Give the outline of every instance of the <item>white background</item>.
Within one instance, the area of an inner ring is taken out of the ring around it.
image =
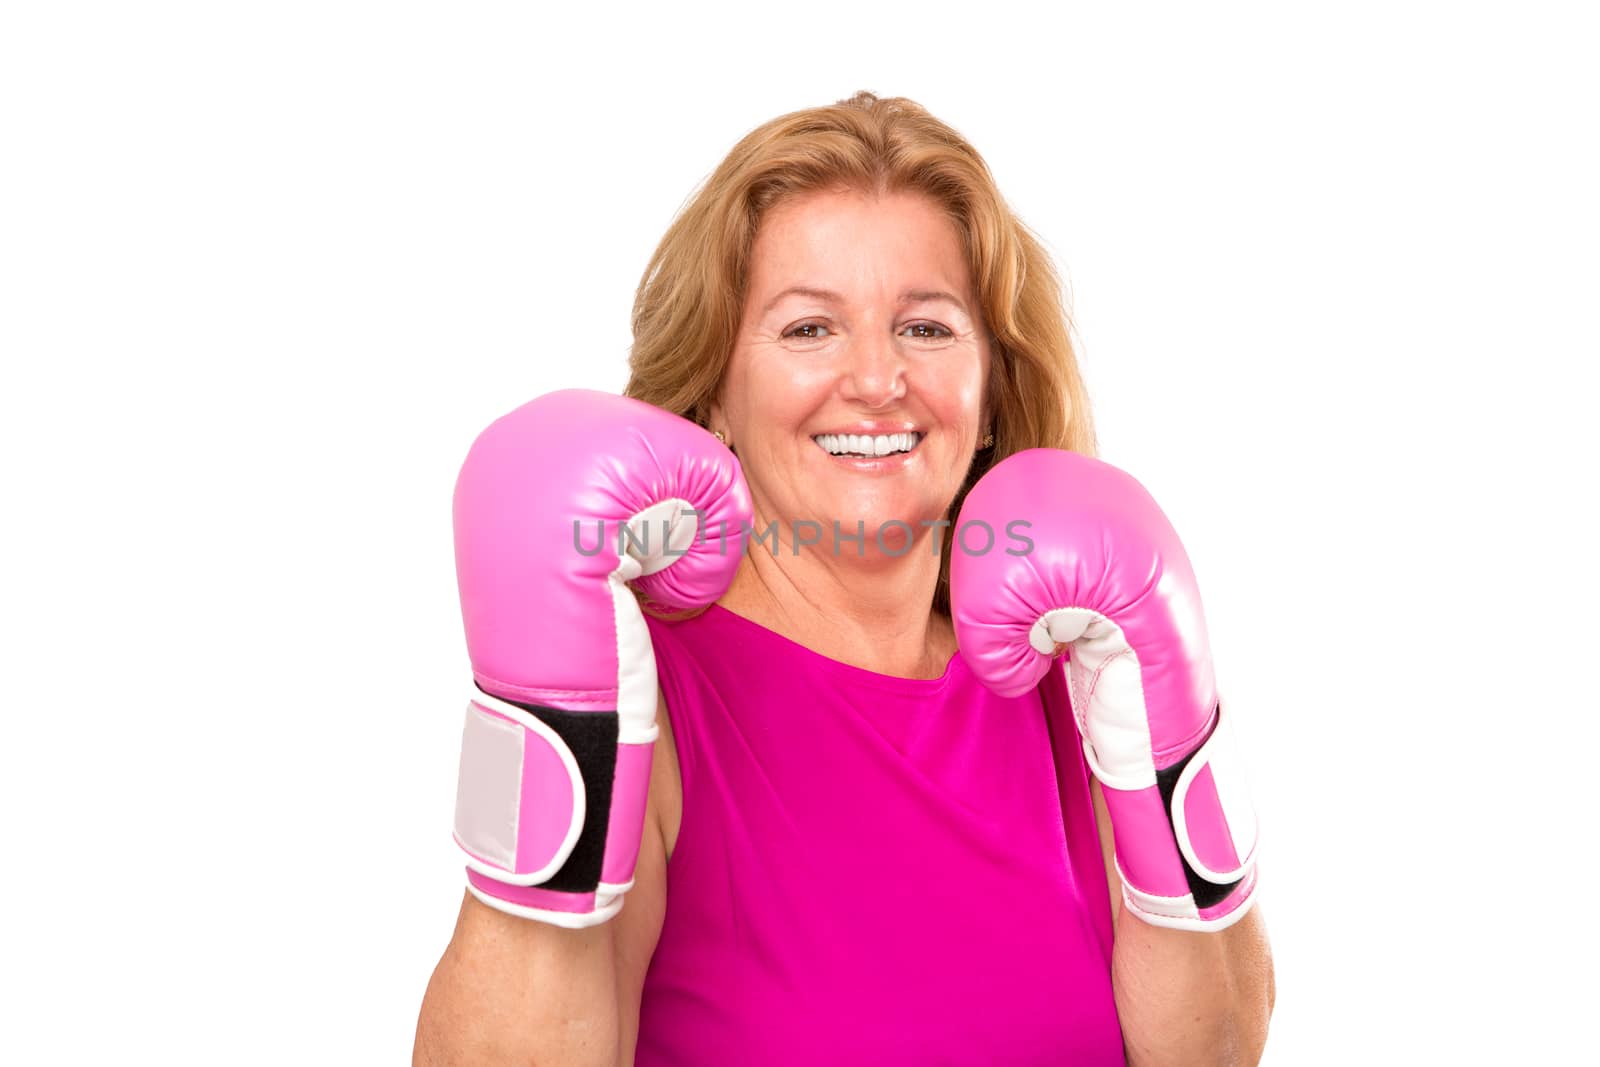
[[[1596,37],[1571,8],[1472,4],[1160,9],[1094,3],[1045,14],[1006,4],[902,5],[877,15],[849,4],[548,14],[523,6],[323,3],[83,5],[15,4],[0,21],[0,430],[4,443],[3,982],[0,1058],[9,1062],[405,1063],[423,987],[453,923],[463,876],[448,834],[467,669],[453,578],[448,508],[454,473],[477,429],[518,403],[557,386],[622,387],[632,295],[650,251],[681,204],[741,135],[772,116],[868,90],[918,100],[976,143],[1017,212],[1047,241],[1067,279],[1105,456],[1145,480],[1183,533],[1202,579],[1221,680],[1234,702],[1264,825],[1263,892],[1280,990],[1267,1063],[1531,1062],[1592,1056],[1596,574],[1593,410],[1597,273]]]

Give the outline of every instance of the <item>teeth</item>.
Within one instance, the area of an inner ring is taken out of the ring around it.
[[[831,455],[856,455],[874,457],[911,451],[924,435],[915,431],[895,434],[873,435],[826,434],[817,436],[813,439]]]

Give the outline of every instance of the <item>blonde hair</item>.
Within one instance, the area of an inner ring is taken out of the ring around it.
[[[879,195],[904,192],[923,194],[941,205],[961,236],[992,347],[988,394],[994,444],[979,451],[947,515],[953,520],[972,485],[1005,456],[1039,446],[1095,455],[1096,445],[1088,399],[1071,341],[1071,327],[1059,277],[1041,243],[1005,203],[983,158],[964,138],[911,100],[862,91],[836,104],[793,112],[765,123],[740,140],[674,219],[649,261],[636,294],[632,316],[631,374],[624,393],[705,425],[721,385],[742,319],[751,250],[763,216],[778,204],[812,192],[843,188]],[[941,570],[932,608],[949,614],[949,563],[955,527],[944,527]]]

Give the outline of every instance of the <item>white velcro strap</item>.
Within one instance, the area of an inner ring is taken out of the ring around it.
[[[1176,839],[1183,857],[1196,874],[1214,884],[1224,885],[1242,879],[1254,862],[1258,830],[1256,818],[1231,725],[1231,715],[1224,714],[1219,703],[1217,724],[1207,740],[1187,763],[1175,784],[1171,804],[1171,812]],[[1188,793],[1197,776],[1208,766],[1221,811],[1206,805],[1206,816],[1220,819],[1239,862],[1232,870],[1215,870],[1202,861],[1192,841],[1188,823]]]
[[[583,828],[586,806],[585,787],[574,755],[555,731],[522,708],[479,692],[468,705],[462,741],[454,835],[466,855],[467,867],[509,885],[536,885],[551,878],[567,860]]]

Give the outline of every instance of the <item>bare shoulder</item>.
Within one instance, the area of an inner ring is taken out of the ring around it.
[[[666,869],[681,819],[681,786],[672,731],[664,696],[658,689],[657,720],[660,732],[654,747],[644,827],[633,885],[625,895],[622,908],[612,922],[615,931],[618,991],[621,1005],[622,1047],[631,1050],[636,1042],[643,985],[664,924],[667,895]]]
[[[1091,793],[1108,885],[1113,926],[1118,918],[1122,901],[1122,882],[1115,863],[1114,840],[1109,812],[1098,780],[1091,775],[1089,779]]]
[[[659,817],[661,834],[666,858],[670,859],[676,845],[682,818],[682,780],[672,722],[663,692],[658,688],[657,721],[660,733],[654,750],[649,803],[654,807]]]

